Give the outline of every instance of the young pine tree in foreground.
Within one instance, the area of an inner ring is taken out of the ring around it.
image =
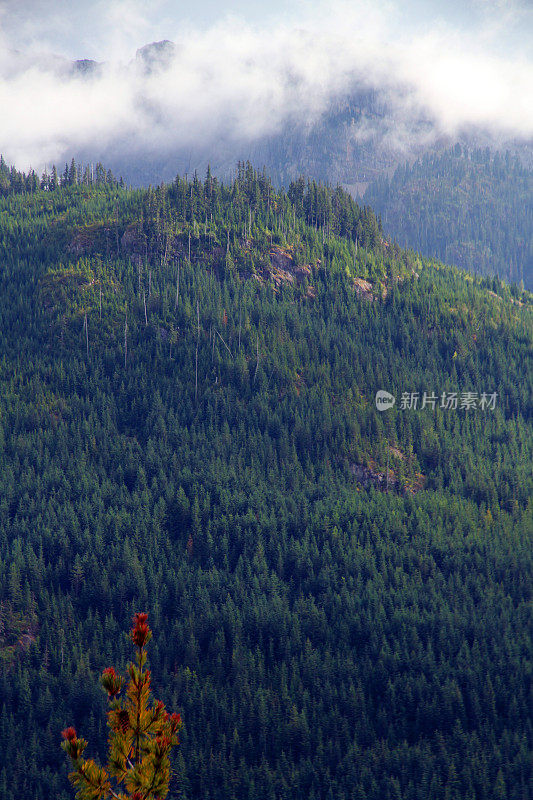
[[[147,623],[147,613],[135,613],[130,637],[137,649],[136,664],[130,663],[128,667],[129,680],[124,696],[120,697],[124,681],[112,667],[105,669],[101,678],[102,685],[108,694],[110,705],[108,713],[109,739],[109,758],[107,770],[101,767],[92,760],[82,757],[88,741],[78,737],[73,726],[64,730],[62,747],[71,759],[74,768],[68,777],[76,788],[78,800],[106,800],[111,797],[120,800],[161,800],[168,794],[170,775],[170,749],[179,743],[178,732],[182,725],[180,714],[168,714],[163,703],[150,701],[151,671],[144,671],[147,657],[145,647],[151,637],[151,631]]]

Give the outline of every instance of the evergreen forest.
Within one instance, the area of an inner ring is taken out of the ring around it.
[[[387,230],[399,240],[422,252],[481,275],[496,275],[510,282],[521,283],[533,291],[533,172],[510,153],[493,152],[486,148],[472,149],[458,145],[442,153],[429,152],[413,163],[398,167],[391,179],[379,178],[369,186],[365,193],[365,200],[381,213]]]
[[[131,648],[126,633],[134,612],[147,611],[154,634],[149,653],[154,693],[183,718],[169,797],[196,800],[526,800],[532,797],[531,599],[533,547],[533,295],[515,283],[470,274],[398,246],[369,206],[359,206],[345,191],[302,178],[278,191],[265,173],[240,162],[231,183],[196,175],[153,188],[130,190],[105,169],[69,165],[41,176],[22,173],[0,162],[0,799],[69,800],[71,796],[60,731],[71,723],[89,741],[88,756],[106,759],[106,701],[98,677],[107,666],[123,672]],[[382,389],[395,396],[394,406],[378,412],[374,396]]]

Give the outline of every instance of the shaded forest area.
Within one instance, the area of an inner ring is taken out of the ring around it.
[[[481,275],[495,275],[509,282],[523,283],[529,290],[533,290],[533,174],[514,156],[484,149],[470,150],[459,145],[441,154],[427,154],[412,164],[398,167],[391,179],[381,178],[369,185],[364,200],[381,213],[385,227],[400,243],[405,243],[423,253]]]
[[[122,671],[130,651],[125,631],[134,611],[147,610],[156,635],[149,655],[155,693],[185,720],[170,797],[309,800],[526,800],[531,797],[531,596],[533,509],[532,363],[533,295],[490,278],[477,278],[400,248],[386,238],[374,213],[342,192],[302,179],[277,192],[266,176],[241,163],[231,186],[198,176],[153,189],[128,191],[103,169],[97,175],[78,168],[28,187],[28,177],[9,169],[0,201],[0,753],[0,797],[63,800],[71,797],[59,736],[68,721],[96,747],[88,755],[103,757],[106,749],[105,702],[97,677],[110,663]],[[401,393],[497,392],[495,409],[400,408]],[[380,414],[373,397],[382,388],[399,398],[394,407]]]

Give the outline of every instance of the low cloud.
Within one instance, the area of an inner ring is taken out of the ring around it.
[[[66,154],[110,151],[161,152],[200,146],[215,149],[221,141],[247,144],[279,134],[287,125],[307,127],[319,121],[332,105],[356,91],[373,91],[386,110],[379,122],[363,115],[350,133],[355,141],[364,142],[378,135],[387,147],[408,151],[411,137],[459,136],[464,130],[479,128],[498,138],[533,138],[532,62],[519,48],[503,51],[498,47],[502,20],[530,13],[518,3],[495,3],[482,2],[484,23],[476,32],[438,22],[429,31],[403,24],[398,6],[365,2],[312,5],[296,22],[287,20],[268,26],[249,25],[242,18],[230,17],[208,27],[169,32],[176,46],[144,51],[144,57],[124,59],[128,44],[155,30],[138,3],[108,3],[105,21],[108,53],[117,55],[96,68],[77,70],[68,59],[47,57],[48,43],[34,38],[27,54],[14,52],[4,37],[0,42],[0,151],[8,161],[23,169],[64,161]]]

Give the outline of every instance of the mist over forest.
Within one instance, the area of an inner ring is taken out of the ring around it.
[[[0,499],[0,800],[134,800],[533,800],[531,688],[533,552],[533,69],[529,47],[533,12],[526,0],[281,2],[199,0],[194,6],[141,0],[5,0],[0,6]]]

